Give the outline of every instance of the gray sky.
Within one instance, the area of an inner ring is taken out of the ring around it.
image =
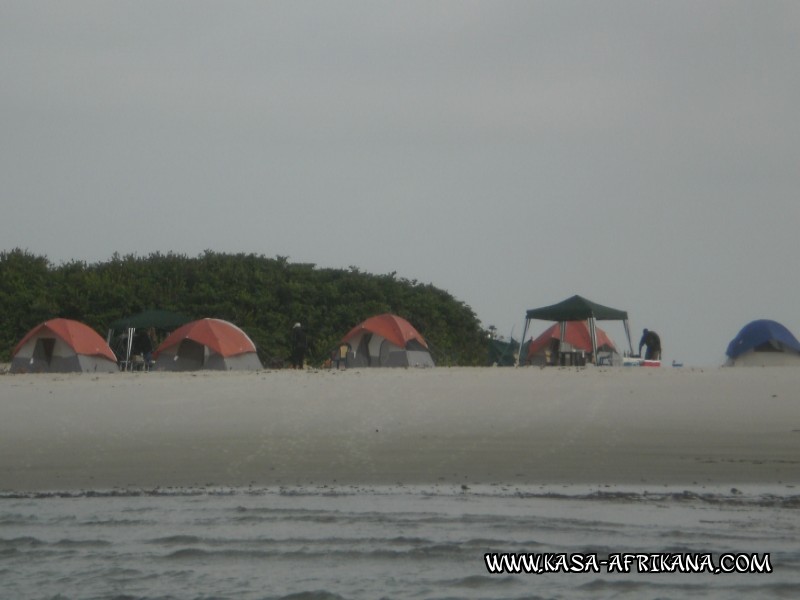
[[[370,273],[392,273],[441,287],[472,307],[484,325],[520,336],[525,310],[578,294],[629,311],[636,345],[642,326],[661,333],[665,358],[699,366],[721,364],[728,341],[751,319],[772,317],[800,336],[796,237],[800,223],[800,3],[771,1],[485,2],[452,1],[274,2],[37,2],[0,0],[0,248],[22,247],[58,262],[74,259],[101,261],[119,253],[244,251],[336,268],[354,265]],[[609,325],[606,330],[621,345],[622,326]],[[536,335],[549,324],[533,323]]]

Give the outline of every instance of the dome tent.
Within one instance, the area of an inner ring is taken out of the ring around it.
[[[257,370],[262,368],[253,342],[241,329],[229,322],[219,319],[207,318],[190,322],[178,328],[161,343],[154,353],[156,363],[155,370],[180,371],[188,371],[204,369],[215,370]]]
[[[427,343],[420,333],[406,320],[393,314],[385,313],[370,318],[357,325],[342,338],[341,343],[348,345],[350,349],[346,363],[348,367],[404,367],[408,366],[433,367],[434,363],[429,351]]]
[[[726,364],[730,366],[747,366],[800,365],[800,343],[790,331],[783,325],[773,320],[762,319],[753,321],[744,326],[733,340],[729,343],[726,353],[728,357]]]
[[[118,368],[115,355],[103,338],[87,325],[70,319],[56,318],[37,325],[26,334],[13,351],[10,371],[14,373],[37,372],[117,372]]]

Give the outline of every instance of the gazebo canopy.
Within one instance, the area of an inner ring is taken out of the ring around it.
[[[526,315],[528,320],[534,319],[559,322],[566,321],[582,321],[592,318],[596,320],[628,320],[628,312],[595,303],[579,295],[575,295],[565,300],[553,305],[528,310]]]
[[[523,331],[523,344],[531,320],[538,320],[555,321],[561,323],[561,330],[560,339],[564,341],[566,333],[566,323],[572,321],[587,321],[592,343],[592,353],[596,358],[597,350],[597,337],[595,321],[600,320],[619,320],[623,322],[631,354],[633,353],[633,349],[630,336],[627,311],[613,308],[593,302],[579,295],[575,295],[559,303],[526,311],[526,319]]]
[[[183,315],[164,310],[148,310],[141,313],[119,319],[111,323],[110,329],[115,330],[122,330],[132,328],[136,329],[153,327],[157,329],[168,330],[173,330],[193,320]]]
[[[153,309],[116,320],[110,324],[107,337],[107,341],[110,345],[115,331],[127,331],[127,336],[123,366],[127,369],[130,364],[133,347],[135,329],[153,329],[171,332],[192,320],[184,315],[168,311]]]

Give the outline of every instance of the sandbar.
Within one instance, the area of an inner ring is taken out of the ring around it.
[[[380,369],[232,372],[0,375],[0,492],[203,486],[271,486],[369,484],[591,484],[676,485],[799,484],[800,473],[800,371],[790,367],[750,368],[484,368]]]

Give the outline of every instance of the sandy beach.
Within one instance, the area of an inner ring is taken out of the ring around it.
[[[204,486],[461,483],[690,485],[711,484],[799,484],[800,476],[800,373],[793,368],[654,369],[636,368],[538,369],[458,368],[327,371],[262,371],[250,373],[157,373],[9,375],[0,376],[0,491],[19,491]]]

